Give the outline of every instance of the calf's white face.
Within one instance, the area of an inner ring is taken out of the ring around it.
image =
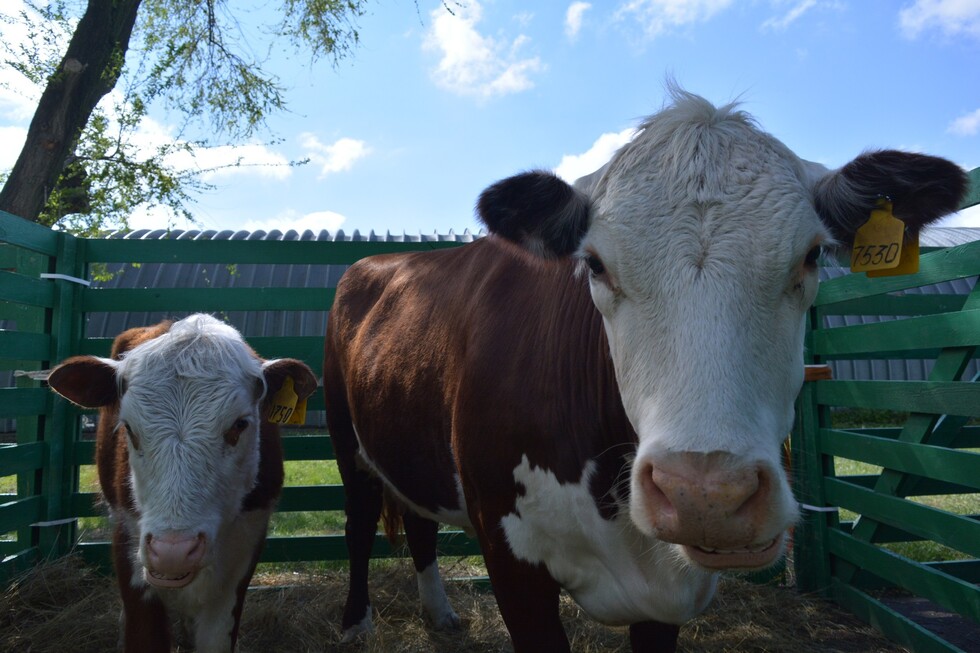
[[[794,400],[803,381],[804,317],[816,294],[818,257],[822,244],[849,244],[856,228],[866,221],[879,196],[890,197],[909,232],[955,209],[966,185],[963,171],[947,160],[889,150],[862,155],[836,172],[802,160],[731,105],[719,108],[698,97],[672,88],[673,105],[648,119],[632,142],[623,147],[604,168],[577,182],[577,190],[545,172],[526,173],[494,184],[480,197],[479,212],[492,231],[544,256],[581,257],[595,307],[601,313],[624,409],[639,439],[631,474],[629,509],[632,522],[641,533],[675,544],[686,559],[706,569],[762,567],[775,561],[783,550],[784,533],[798,515],[781,461],[782,444],[792,428]]]
[[[197,566],[207,566],[223,523],[238,515],[243,499],[255,485],[259,462],[260,403],[266,391],[261,362],[250,351],[235,329],[202,315],[198,320],[177,322],[168,333],[136,347],[116,365],[116,375],[123,389],[118,417],[129,438],[129,455],[133,496],[139,516],[140,558],[144,566],[155,571],[146,578],[153,584],[184,583],[188,569],[167,557],[200,555]]]

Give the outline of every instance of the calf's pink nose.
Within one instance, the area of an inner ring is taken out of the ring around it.
[[[147,561],[150,568],[159,573],[174,576],[179,576],[187,573],[197,568],[203,559],[206,549],[206,539],[203,533],[199,533],[195,536],[184,533],[167,532],[159,536],[147,535],[146,540]]]

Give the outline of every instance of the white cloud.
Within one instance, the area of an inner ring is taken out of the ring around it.
[[[617,8],[613,18],[618,21],[634,20],[640,25],[649,40],[668,32],[673,28],[706,21],[732,4],[733,0],[630,0]]]
[[[492,37],[481,34],[476,28],[482,19],[482,6],[475,0],[471,0],[463,6],[457,6],[452,14],[441,8],[431,13],[432,25],[423,42],[423,49],[439,52],[441,57],[432,74],[437,85],[456,94],[484,99],[515,93],[534,88],[532,76],[546,69],[539,57],[523,57],[520,50],[531,40],[522,34],[513,39]]]
[[[976,111],[966,114],[955,119],[947,128],[947,132],[958,135],[965,136],[972,136],[980,132],[980,109],[977,109]]]
[[[616,133],[606,133],[601,135],[586,152],[576,155],[564,155],[554,170],[556,174],[570,183],[583,176],[595,171],[607,162],[617,150],[630,141],[636,132],[632,127]]]
[[[784,15],[780,17],[771,17],[762,23],[761,28],[764,31],[768,30],[779,31],[785,30],[787,27],[798,19],[807,11],[816,5],[816,0],[801,0],[791,9]]]
[[[371,151],[364,141],[348,138],[341,138],[329,145],[322,143],[314,134],[308,132],[300,134],[300,141],[312,163],[320,167],[320,179],[332,173],[350,170],[356,161],[368,155]]]
[[[584,15],[587,10],[591,8],[591,3],[578,1],[572,3],[567,9],[565,21],[565,34],[571,41],[576,39],[582,27]]]
[[[336,232],[347,219],[345,216],[331,211],[317,211],[301,215],[293,210],[287,210],[267,220],[249,220],[241,228],[248,231],[255,231],[262,230],[268,232],[274,230],[285,232],[292,229],[300,233],[307,230],[317,233],[321,230]]]
[[[948,36],[966,35],[980,38],[980,3],[976,0],[916,0],[913,5],[899,11],[899,22],[902,33],[908,38],[916,38],[923,32],[936,29]]]
[[[13,166],[23,147],[27,133],[27,129],[22,127],[14,126],[4,126],[0,128],[0,143],[4,144],[0,150],[0,171],[10,170]]]

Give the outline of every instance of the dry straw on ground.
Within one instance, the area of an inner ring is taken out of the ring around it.
[[[247,598],[239,650],[245,653],[423,653],[509,652],[509,640],[491,593],[464,582],[450,582],[448,592],[464,625],[458,632],[442,633],[429,630],[421,616],[411,566],[406,560],[382,564],[371,572],[377,634],[355,644],[339,645],[339,622],[346,589],[345,572],[260,574]],[[755,585],[736,579],[727,579],[708,613],[682,627],[679,651],[690,653],[792,652],[797,653],[888,653],[905,651],[882,638],[876,631],[821,600],[800,596],[788,587]],[[114,582],[85,566],[78,557],[72,556],[40,566],[15,581],[0,596],[0,651],[31,653],[103,653],[116,650],[119,604]],[[579,653],[627,653],[629,649],[625,629],[604,627],[588,619],[569,599],[563,599],[562,613],[573,650]],[[471,573],[459,564],[456,573]]]

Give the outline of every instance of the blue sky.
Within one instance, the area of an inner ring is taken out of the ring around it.
[[[515,0],[446,0],[452,15],[438,1],[384,0],[368,4],[368,14],[358,22],[361,41],[351,57],[334,68],[324,62],[311,67],[303,54],[280,54],[270,64],[288,90],[289,112],[270,121],[271,133],[234,152],[221,147],[179,164],[206,167],[241,157],[244,163],[278,163],[310,157],[305,167],[245,166],[208,176],[217,189],[196,198],[193,210],[201,227],[216,229],[312,229],[439,233],[480,229],[472,208],[480,191],[495,180],[531,168],[550,168],[571,179],[599,167],[629,136],[632,126],[664,104],[666,78],[719,104],[738,98],[759,123],[802,157],[836,168],[868,148],[894,147],[946,156],[969,170],[980,165],[980,0],[617,0],[522,2]],[[32,109],[30,91],[11,82],[0,94],[0,167],[9,167],[20,146]],[[147,142],[174,137],[176,117],[160,113],[144,129]],[[157,210],[133,215],[133,227],[188,227]],[[980,227],[980,210],[972,209],[947,221],[948,225]],[[247,20],[274,20],[257,8]]]

